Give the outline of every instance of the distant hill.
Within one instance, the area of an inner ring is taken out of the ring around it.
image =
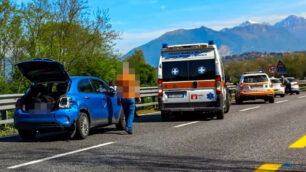
[[[246,52],[251,52],[255,51],[260,52],[285,52],[306,50],[306,19],[292,15],[273,25],[257,23],[249,20],[235,27],[223,29],[218,31],[202,26],[203,27],[188,30],[180,29],[168,32],[153,40],[145,44],[135,48],[143,50],[147,63],[154,66],[158,65],[161,47],[163,43],[167,43],[168,45],[177,44],[194,43],[207,42],[212,39],[217,45],[222,56],[225,56],[235,54],[240,54]],[[132,54],[134,50],[130,50],[125,56]]]

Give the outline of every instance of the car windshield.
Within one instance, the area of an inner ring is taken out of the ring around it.
[[[297,79],[293,78],[289,78],[287,79],[291,82],[297,82]]]
[[[259,75],[255,76],[245,76],[243,82],[246,83],[252,83],[263,82],[267,82],[268,80],[268,78],[264,75]]]
[[[282,82],[278,79],[271,79],[272,83],[280,83]]]

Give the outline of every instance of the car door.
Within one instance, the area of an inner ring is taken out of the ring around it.
[[[96,123],[100,123],[101,119],[101,104],[99,101],[99,97],[98,95],[93,88],[93,87],[89,79],[81,79],[78,84],[79,96],[81,99],[82,104],[81,107],[83,108],[87,108],[89,111],[91,115],[92,119],[92,121],[91,121],[93,125],[96,125]]]
[[[109,110],[110,103],[109,100],[109,96],[108,92],[109,90],[105,84],[101,81],[96,79],[91,79],[91,82],[93,87],[96,94],[94,95],[93,99],[95,99],[97,114],[98,112],[98,116],[101,120],[99,121],[102,123],[110,123],[109,118],[110,120],[110,114],[111,114]]]

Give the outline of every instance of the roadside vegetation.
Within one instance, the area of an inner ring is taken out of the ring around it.
[[[302,53],[296,53],[292,54],[288,53],[281,57],[275,56],[271,56],[259,58],[251,58],[250,60],[238,61],[226,62],[225,65],[225,73],[230,75],[233,83],[238,82],[239,79],[241,75],[245,72],[253,71],[257,71],[261,70],[271,76],[272,75],[268,73],[268,67],[272,65],[276,66],[279,60],[281,60],[286,66],[287,70],[287,74],[284,75],[286,76],[290,76],[294,77],[298,79],[304,79],[304,76],[306,76],[306,54]],[[275,77],[280,77],[279,75],[275,75]]]
[[[88,6],[86,1],[80,0],[59,0],[55,1],[47,0],[34,0],[22,5],[16,3],[12,0],[0,0],[0,94],[17,93],[24,93],[30,84],[20,73],[14,65],[19,62],[26,60],[37,58],[46,58],[55,60],[63,64],[69,75],[76,76],[96,76],[101,78],[108,82],[115,79],[122,62],[120,55],[116,55],[114,48],[115,41],[120,39],[120,34],[113,30],[107,10],[100,10],[92,11]],[[156,76],[154,68],[146,63],[142,51],[135,51],[134,54],[127,59],[131,62],[136,62],[138,67],[137,74],[143,86],[155,85]]]

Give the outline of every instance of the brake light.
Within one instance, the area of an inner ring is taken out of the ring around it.
[[[279,85],[282,87],[284,87],[284,85],[282,84]]]
[[[298,85],[297,81],[295,84],[294,82],[294,85]]]
[[[162,79],[158,79],[158,96],[161,97],[163,96],[162,81]]]
[[[61,97],[59,101],[59,108],[70,108],[71,106],[71,97]]]
[[[243,88],[244,85],[242,83],[238,85],[240,86],[238,87]]]
[[[273,84],[270,80],[270,86],[272,89],[273,85]]]
[[[216,91],[218,95],[221,94],[222,94],[222,88],[221,77],[220,76],[216,76]]]
[[[16,110],[17,110],[21,109],[21,99],[19,98],[16,103],[15,106]]]

